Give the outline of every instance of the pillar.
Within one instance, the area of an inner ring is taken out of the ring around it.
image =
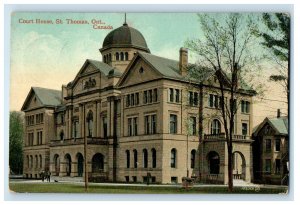
[[[69,134],[69,139],[71,139],[73,134],[72,131],[72,107],[69,107],[68,112],[68,118],[69,122],[68,120]]]

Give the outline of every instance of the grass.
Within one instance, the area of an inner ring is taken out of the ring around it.
[[[53,183],[15,183],[11,182],[9,186],[11,191],[22,193],[95,193],[130,194],[212,194],[216,193],[221,194],[228,194],[227,187],[214,186],[208,187],[194,187],[189,189],[185,189],[181,187],[166,187],[164,186],[160,187],[142,186],[144,187],[134,186],[114,186],[92,185],[89,186],[87,192],[85,190],[82,184]],[[265,188],[267,187],[259,188],[249,187],[245,188],[239,187],[235,187],[233,193],[242,194],[271,194],[286,193],[287,188],[283,187],[275,188]]]

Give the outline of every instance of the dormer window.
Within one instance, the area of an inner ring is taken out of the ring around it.
[[[143,73],[144,71],[143,67],[142,66],[139,70],[139,73]]]

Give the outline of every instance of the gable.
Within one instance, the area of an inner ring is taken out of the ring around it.
[[[154,80],[162,77],[163,76],[150,65],[141,58],[137,58],[133,64],[129,64],[129,66],[127,69],[127,73],[126,70],[122,79],[121,77],[121,81],[119,85],[121,87],[123,87],[133,85],[145,82]]]
[[[262,128],[258,133],[258,136],[272,136],[276,134],[276,132],[273,128],[269,123],[265,123],[265,124]]]
[[[79,76],[76,82],[73,86],[73,95],[84,92],[96,89],[99,89],[101,86],[100,74],[101,75],[98,71],[97,73],[86,71],[87,74],[89,72],[90,74]],[[89,70],[92,70],[90,67]]]
[[[42,102],[40,100],[33,91],[32,93],[31,91],[30,97],[29,95],[29,99],[26,100],[24,106],[23,105],[22,110],[34,109],[35,108],[40,107],[42,106]]]

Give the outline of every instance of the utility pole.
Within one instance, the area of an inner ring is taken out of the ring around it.
[[[87,191],[88,187],[88,178],[87,163],[87,143],[86,128],[86,122],[85,111],[85,107],[83,104],[83,121],[84,125],[83,126],[84,130],[83,128],[84,144],[84,162],[85,178],[85,191]]]

